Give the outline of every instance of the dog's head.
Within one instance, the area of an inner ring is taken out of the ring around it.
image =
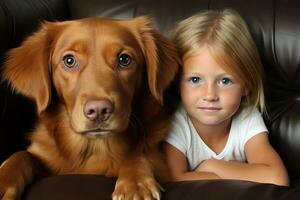
[[[177,71],[179,63],[176,51],[172,44],[156,31],[146,17],[140,17],[130,20],[115,20],[95,18],[53,23],[44,23],[39,31],[30,37],[19,47],[10,51],[4,72],[4,76],[16,90],[35,100],[39,114],[45,112],[52,101],[51,90],[55,90],[59,100],[68,113],[71,127],[75,132],[92,136],[103,135],[113,132],[121,132],[127,127],[134,97],[141,90],[148,89],[153,97],[162,104],[163,93],[173,79]],[[144,84],[148,88],[141,88]]]

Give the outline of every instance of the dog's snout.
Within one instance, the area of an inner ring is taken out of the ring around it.
[[[89,120],[93,121],[102,122],[108,120],[113,112],[114,108],[112,102],[106,99],[101,99],[103,100],[94,100],[88,101],[85,105],[84,110],[84,114]]]

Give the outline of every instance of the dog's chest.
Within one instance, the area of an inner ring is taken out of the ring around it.
[[[108,176],[117,176],[119,169],[120,164],[115,160],[114,159],[107,156],[106,157],[100,156],[96,154],[89,157],[84,164],[80,165],[78,173],[91,174],[98,174]]]

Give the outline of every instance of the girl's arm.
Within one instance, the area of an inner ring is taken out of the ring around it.
[[[245,151],[248,163],[244,163],[233,161],[211,160],[207,160],[202,163],[197,169],[197,171],[203,172],[203,171],[215,173],[222,178],[227,179],[234,179],[247,180],[256,182],[267,183],[272,183],[277,185],[281,185],[288,186],[289,182],[288,175],[284,165],[281,159],[277,153],[270,144],[268,138],[267,134],[258,134],[247,141],[245,147]]]
[[[192,180],[207,179],[219,179],[220,177],[215,174],[216,173],[210,172],[199,172],[193,171],[189,172],[188,170],[188,166],[186,158],[183,153],[176,148],[170,144],[166,142],[164,145],[164,150],[165,156],[168,166],[170,172],[171,178],[174,181]]]

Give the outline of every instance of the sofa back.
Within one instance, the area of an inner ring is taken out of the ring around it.
[[[0,75],[3,68],[3,64],[5,61],[5,52],[11,48],[16,47],[24,40],[24,38],[37,29],[40,23],[45,20],[63,20],[69,18],[69,10],[66,2],[61,0],[0,0]],[[26,139],[30,130],[32,130],[36,118],[34,105],[31,101],[19,94],[12,93],[5,82],[4,83],[0,82],[0,163],[9,156],[9,155],[18,150],[23,149],[28,145],[28,141]]]
[[[287,166],[291,179],[300,178],[300,162],[297,157],[300,153],[300,48],[300,0],[253,0],[249,1],[235,0],[148,0],[134,0],[130,1],[120,0],[47,0],[33,0],[29,1],[7,0],[2,0],[0,13],[1,47],[0,56],[3,57],[3,52],[19,43],[28,32],[35,29],[38,22],[44,19],[52,20],[56,19],[60,20],[69,18],[74,19],[95,16],[118,18],[130,18],[142,15],[148,15],[159,30],[167,36],[177,22],[204,9],[217,9],[232,8],[238,11],[245,19],[258,48],[263,62],[267,105],[269,117],[265,119],[270,132],[271,143],[279,153]],[[21,135],[31,128],[35,117],[30,118],[28,112],[34,110],[32,104],[23,98],[10,93],[3,83],[0,88],[0,154],[6,152],[5,156],[15,150],[24,146],[20,146],[18,139],[11,139],[12,135]],[[11,17],[7,19],[8,10]]]

